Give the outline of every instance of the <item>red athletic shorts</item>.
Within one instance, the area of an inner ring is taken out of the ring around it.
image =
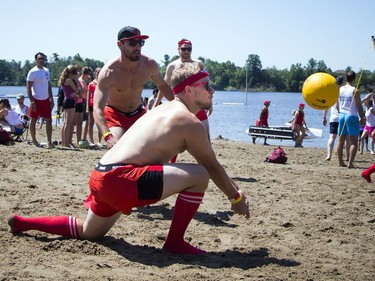
[[[50,102],[49,98],[44,100],[40,100],[34,99],[34,100],[36,107],[37,110],[36,111],[32,111],[30,107],[30,117],[33,118],[38,119],[39,117],[43,117],[47,119],[51,119],[52,117],[51,111],[52,111],[51,107],[50,106]]]
[[[115,127],[121,127],[126,130],[127,130],[142,116],[146,113],[146,112],[142,105],[139,107],[134,111],[130,113],[121,112],[113,107],[108,105],[106,105],[104,109],[104,113],[107,123],[108,128]]]
[[[118,212],[129,214],[133,207],[142,207],[160,201],[163,190],[163,165],[137,166],[125,164],[120,164],[102,165],[99,163],[90,175],[89,184],[91,193],[85,202],[86,206],[90,207],[93,213],[102,217],[108,217],[113,215]]]

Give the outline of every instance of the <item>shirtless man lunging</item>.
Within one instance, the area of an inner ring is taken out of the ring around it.
[[[104,236],[114,225],[123,213],[129,215],[133,208],[152,204],[178,193],[174,207],[172,221],[163,247],[166,251],[178,254],[198,255],[205,252],[184,240],[185,232],[203,200],[210,178],[229,200],[228,204],[235,213],[246,218],[250,216],[249,203],[244,194],[227,174],[223,166],[219,163],[208,139],[205,128],[195,115],[199,110],[206,110],[211,107],[214,89],[207,87],[209,81],[208,73],[194,64],[187,64],[175,71],[172,77],[173,92],[177,95],[174,100],[150,111],[139,119],[124,135],[113,148],[106,152],[91,174],[89,184],[92,196],[85,220],[71,216],[25,217],[13,214],[8,221],[10,232],[15,233],[31,230],[37,230],[80,239],[92,239]],[[186,150],[196,159],[197,163],[168,163],[171,157]],[[135,231],[135,235],[143,235]],[[157,127],[163,129],[153,130]]]
[[[157,63],[151,58],[141,54],[141,49],[149,35],[141,35],[140,30],[134,27],[127,26],[118,31],[118,40],[117,45],[121,52],[120,56],[109,61],[101,70],[99,76],[94,98],[94,118],[96,123],[106,142],[107,148],[111,148],[132,125],[138,119],[146,113],[141,101],[142,91],[145,84],[151,79],[163,95],[169,100],[174,100],[173,92],[170,87],[164,80],[159,70]]]

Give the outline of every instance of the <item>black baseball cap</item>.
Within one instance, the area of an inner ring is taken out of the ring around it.
[[[118,40],[127,39],[147,39],[150,37],[146,35],[141,35],[141,34],[140,30],[134,27],[128,26],[121,28],[120,31],[118,33]]]

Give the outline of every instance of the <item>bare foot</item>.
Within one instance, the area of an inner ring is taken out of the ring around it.
[[[331,159],[330,155],[329,157],[328,155],[325,159],[325,161],[330,161]]]
[[[33,142],[32,141],[32,145],[36,147],[42,147],[41,143],[40,145],[37,141]]]
[[[344,164],[346,163],[341,162],[343,163],[339,163],[338,166],[341,167],[346,167],[348,166]]]
[[[46,148],[50,149],[55,147],[54,146],[53,143],[48,143],[46,147]]]

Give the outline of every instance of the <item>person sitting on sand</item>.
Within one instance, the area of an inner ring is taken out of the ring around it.
[[[8,99],[3,97],[0,101],[0,118],[4,118],[7,123],[9,124],[11,132],[17,134],[23,134],[24,124],[19,114],[13,109],[12,108]]]
[[[197,255],[205,252],[193,246],[184,240],[185,232],[190,222],[201,204],[210,179],[214,182],[230,201],[230,206],[235,213],[249,218],[249,206],[245,195],[227,174],[223,166],[219,163],[208,139],[207,132],[205,128],[195,115],[199,110],[207,110],[211,107],[214,90],[207,86],[209,81],[208,72],[200,69],[197,63],[191,63],[184,65],[173,73],[171,82],[175,96],[175,100],[157,107],[141,117],[132,125],[112,148],[103,156],[91,174],[89,182],[91,194],[86,202],[90,207],[85,221],[71,216],[57,216],[28,218],[14,215],[8,221],[11,233],[15,233],[31,230],[37,230],[69,237],[84,239],[92,239],[104,236],[111,229],[122,213],[129,215],[134,207],[140,207],[157,202],[178,193],[175,205],[171,225],[163,247],[167,251],[178,254],[186,254]],[[186,150],[191,154],[199,164],[187,163],[169,163],[171,157]],[[153,130],[157,127],[163,128],[163,130]]]

